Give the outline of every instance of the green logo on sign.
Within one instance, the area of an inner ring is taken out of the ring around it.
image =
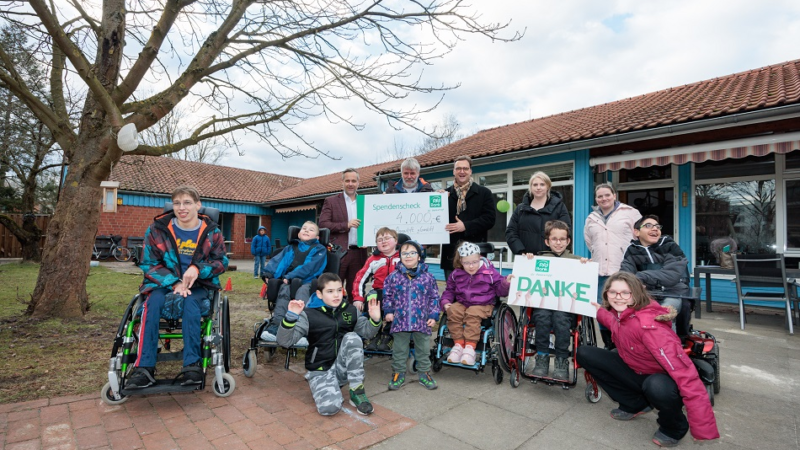
[[[429,206],[431,208],[441,208],[442,206],[441,196],[432,196],[430,197]]]
[[[547,260],[537,260],[535,268],[535,272],[545,272],[545,273],[549,272],[549,261]]]

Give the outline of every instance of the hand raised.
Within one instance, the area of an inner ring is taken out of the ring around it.
[[[305,304],[303,300],[291,300],[288,305],[288,310],[298,315],[303,311]]]
[[[380,303],[375,299],[371,299],[368,303],[368,309],[370,318],[375,322],[379,322],[381,319]]]

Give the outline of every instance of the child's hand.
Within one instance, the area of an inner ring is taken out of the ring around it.
[[[446,305],[445,303],[444,309],[445,307],[445,312],[449,310],[449,309],[452,305],[452,303],[447,303]]]
[[[430,328],[434,326],[435,326],[436,322],[434,319],[428,319],[427,322],[427,326]]]
[[[370,318],[375,322],[380,322],[381,318],[380,303],[375,299],[371,299],[368,303],[368,310]]]
[[[394,314],[390,313],[384,316],[384,320],[387,322],[392,322],[394,317]]]
[[[602,307],[601,306],[599,303],[595,302],[590,302],[590,305],[594,306],[596,310],[598,310]]]
[[[532,253],[524,253],[523,255],[529,260],[535,259],[534,258],[535,255]]]
[[[284,278],[283,280],[283,284],[288,284],[289,282],[289,280]]]
[[[356,301],[353,302],[354,307],[360,312],[363,312],[363,307],[364,303],[365,302],[356,300]]]
[[[506,278],[506,281],[510,283],[511,283],[511,281],[515,276],[513,274],[509,274]]]
[[[299,315],[303,310],[305,305],[303,300],[291,300],[288,305],[288,310],[294,313]]]
[[[587,264],[585,263],[589,262],[589,259],[584,257],[582,257],[581,256],[580,261],[582,264]]]

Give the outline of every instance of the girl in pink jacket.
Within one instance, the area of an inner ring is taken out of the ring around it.
[[[653,436],[653,442],[660,447],[675,447],[689,430],[696,441],[720,438],[715,418],[707,392],[693,363],[684,351],[680,340],[671,327],[669,311],[650,298],[642,284],[633,274],[619,272],[610,276],[603,289],[603,305],[592,303],[597,309],[597,320],[611,331],[619,353],[595,347],[581,346],[577,353],[577,363],[586,370],[620,407],[611,411],[612,418],[626,421],[657,408],[659,428]],[[685,406],[688,420],[681,409]]]

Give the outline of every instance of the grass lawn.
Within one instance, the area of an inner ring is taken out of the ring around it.
[[[39,264],[0,264],[0,373],[0,403],[27,401],[41,398],[97,392],[99,397],[100,389],[107,380],[106,373],[114,336],[125,308],[136,293],[142,278],[141,272],[129,263],[113,263],[91,268],[87,286],[91,308],[82,320],[34,320],[24,314],[38,275]],[[262,280],[253,278],[251,273],[237,271],[225,274],[221,279],[223,286],[230,275],[234,291],[227,292],[230,301],[232,368],[240,368],[243,355],[253,334],[253,324],[265,318],[266,302],[259,297]],[[160,373],[159,377],[166,377],[169,373]]]

